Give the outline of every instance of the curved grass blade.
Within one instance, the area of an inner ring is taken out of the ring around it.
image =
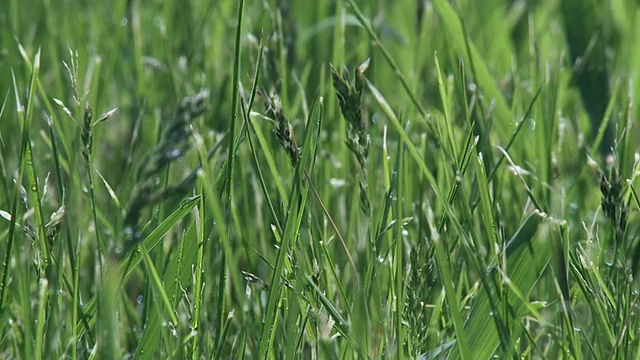
[[[161,242],[162,238],[198,204],[201,196],[197,196],[188,199],[177,209],[163,221],[139,244],[149,251],[150,251]],[[142,259],[142,254],[138,251],[133,250],[128,256],[121,260],[117,272],[123,274],[121,283],[124,283],[131,275],[136,267]],[[97,300],[94,296],[87,304],[85,313],[87,318],[90,319],[89,325],[95,324],[96,305]],[[78,325],[78,333],[88,330],[83,322]]]
[[[508,243],[506,248],[507,256],[507,273],[512,285],[520,290],[521,296],[527,297],[551,259],[553,247],[546,244],[547,238],[540,236],[535,236],[539,226],[547,219],[547,215],[535,210],[524,222]],[[493,356],[501,341],[494,320],[491,315],[490,294],[486,291],[480,293],[465,324],[465,332],[474,336],[470,338],[469,351],[474,357],[480,359],[487,359]],[[520,313],[525,306],[516,294],[510,293],[508,297],[509,305],[512,309],[514,314]],[[450,359],[457,359],[461,357],[460,348],[456,346],[450,355]],[[500,302],[503,299],[495,299]]]
[[[483,60],[476,47],[467,37],[460,19],[449,2],[442,0],[433,0],[433,6],[440,16],[446,30],[448,32],[459,55],[467,64],[473,64],[473,73],[479,86],[485,93],[487,98],[495,100],[495,114],[499,120],[498,124],[504,135],[511,132],[505,131],[513,125],[514,118],[512,113],[489,72],[487,64]],[[468,43],[469,53],[465,52]]]
[[[300,160],[297,164],[292,186],[289,205],[282,238],[278,252],[271,281],[272,286],[269,292],[266,311],[259,345],[259,358],[268,358],[276,330],[277,320],[276,312],[283,292],[283,282],[281,281],[290,247],[295,241],[299,232],[309,192],[309,185],[305,186],[303,179],[307,170],[305,167],[309,166],[309,173],[313,173],[313,168],[317,154],[317,143],[319,135],[318,131],[322,120],[322,99],[317,97],[312,104],[308,119],[303,149]]]

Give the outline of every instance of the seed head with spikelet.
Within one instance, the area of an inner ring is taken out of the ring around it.
[[[621,179],[616,167],[614,166],[611,171],[611,175],[608,177],[603,174],[601,177],[600,189],[603,196],[602,198],[601,205],[605,216],[611,220],[613,226],[615,242],[619,243],[622,242],[627,225],[628,209],[624,199],[623,186],[623,179]]]
[[[359,183],[360,191],[360,205],[363,212],[369,215],[370,211],[370,201],[368,196],[366,167],[370,145],[370,137],[367,131],[367,122],[363,115],[362,108],[362,94],[365,82],[364,74],[370,64],[370,59],[368,59],[356,68],[355,77],[353,81],[347,68],[343,66],[342,71],[338,72],[332,65],[331,68],[334,88],[339,102],[340,109],[347,123],[347,135],[345,142],[347,146],[355,156],[361,168],[362,174]]]
[[[275,124],[274,132],[278,141],[287,153],[294,168],[298,162],[300,154],[300,150],[295,139],[292,125],[284,113],[281,102],[277,94],[271,93],[268,94],[263,88],[259,87],[258,92],[263,101],[267,117],[271,119]]]
[[[406,280],[405,305],[402,316],[404,321],[408,326],[408,331],[407,336],[410,340],[408,344],[410,354],[417,356],[428,351],[428,338],[430,334],[428,326],[431,322],[431,316],[434,314],[433,307],[429,305],[434,303],[439,292],[437,273],[433,260],[429,255],[429,248],[423,245],[417,245],[412,248],[410,252],[405,276]]]

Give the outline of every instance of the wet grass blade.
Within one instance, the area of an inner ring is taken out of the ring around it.
[[[506,249],[507,255],[507,275],[512,285],[519,289],[521,294],[526,297],[532,289],[550,260],[552,255],[552,247],[547,244],[548,238],[541,235],[536,236],[539,226],[546,220],[546,215],[536,211],[529,215],[508,243]],[[466,334],[473,334],[469,344],[469,352],[476,358],[488,358],[493,357],[501,341],[492,314],[489,296],[493,296],[486,291],[482,291],[474,305],[464,326]],[[508,305],[514,314],[519,314],[524,305],[515,294],[509,294],[508,299]],[[462,358],[460,350],[457,345],[452,351],[450,355],[452,359]],[[500,302],[502,299],[494,299]],[[519,322],[519,318],[513,321]]]

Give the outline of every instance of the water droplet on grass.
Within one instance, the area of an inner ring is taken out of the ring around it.
[[[610,267],[614,265],[615,261],[615,250],[612,248],[610,248],[606,250],[603,257],[604,259],[605,264]]]

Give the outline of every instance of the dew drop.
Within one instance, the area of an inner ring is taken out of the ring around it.
[[[614,265],[614,250],[610,248],[611,249],[606,250],[604,254],[604,261],[606,265],[610,267]]]

